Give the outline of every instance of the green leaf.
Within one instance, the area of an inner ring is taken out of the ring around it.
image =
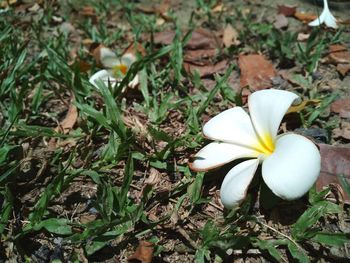
[[[331,233],[321,232],[317,232],[312,238],[311,240],[315,242],[316,242],[331,246],[342,246],[346,243],[349,243],[350,241],[349,236],[350,238],[350,235],[349,234],[339,233]]]
[[[288,249],[290,252],[293,258],[297,259],[300,263],[308,263],[310,262],[308,257],[304,252],[304,251],[294,244],[292,241],[288,240]]]
[[[342,187],[348,196],[350,197],[350,185],[348,179],[348,178],[343,175],[339,175],[337,176],[340,183]]]
[[[282,258],[283,258],[281,254],[277,249],[276,246],[280,243],[275,241],[277,240],[267,240],[255,239],[254,243],[252,244],[262,250],[267,250],[270,255],[279,262],[281,262]]]
[[[13,207],[13,198],[12,194],[7,186],[5,186],[5,190],[2,192],[1,193],[4,197],[4,199],[0,213],[0,234],[2,234],[5,228],[9,222],[10,217],[12,213]]]
[[[67,235],[72,234],[72,230],[71,226],[68,225],[69,221],[67,219],[59,218],[49,218],[51,219],[44,220],[34,226],[33,225],[33,230],[37,231],[43,228],[52,233],[62,235]]]
[[[188,194],[189,195],[192,202],[194,204],[200,199],[201,195],[202,186],[204,177],[204,173],[202,172],[198,172],[200,173],[197,173],[196,177],[192,184],[190,184],[187,190]]]
[[[309,232],[308,230],[323,216],[327,213],[336,213],[341,212],[341,210],[339,206],[335,204],[328,201],[320,201],[305,211],[293,226],[292,231],[292,236],[297,240],[302,240],[306,238],[310,238],[310,234],[313,235],[313,231]]]

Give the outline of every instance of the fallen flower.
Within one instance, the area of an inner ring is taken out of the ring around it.
[[[332,14],[329,9],[327,0],[324,0],[324,7],[322,12],[320,16],[311,22],[310,21],[309,26],[318,26],[322,24],[323,23],[325,23],[326,26],[336,29],[337,27],[336,19]]]
[[[262,177],[269,188],[278,196],[287,200],[297,199],[305,194],[315,182],[319,174],[321,161],[320,153],[312,141],[301,135],[289,133],[277,135],[278,130],[283,117],[298,96],[293,93],[286,91],[270,89],[254,92],[248,99],[248,104],[250,116],[240,107],[229,109],[219,114],[207,122],[203,128],[203,135],[215,141],[207,145],[196,154],[194,160],[190,165],[191,169],[198,171],[206,171],[220,166],[240,158],[253,158],[244,161],[231,169],[225,177],[220,190],[221,200],[225,207],[230,208],[238,204],[245,198],[248,187],[253,178],[259,164],[262,163]]]
[[[90,77],[89,82],[98,88],[97,83],[96,85],[96,80],[102,80],[108,87],[108,82],[113,86],[120,82],[127,73],[130,67],[136,60],[135,54],[129,53],[125,53],[120,59],[115,55],[113,51],[105,47],[100,47],[100,59],[101,63],[106,69],[101,70],[97,72]],[[137,74],[132,81],[127,85],[132,88],[137,86],[139,82],[139,77]]]

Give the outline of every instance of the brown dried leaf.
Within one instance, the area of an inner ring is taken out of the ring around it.
[[[263,55],[255,54],[250,55],[240,55],[238,62],[241,73],[240,83],[241,89],[248,86],[254,90],[259,90],[269,88],[272,86],[271,79],[277,76],[277,74],[271,62],[266,59]]]
[[[80,12],[81,15],[89,17],[96,17],[96,11],[94,7],[90,6],[85,6],[85,8],[84,6]]]
[[[340,115],[340,117],[345,118],[350,118],[350,97],[346,97],[348,98],[344,98],[337,100],[331,104],[331,111]]]
[[[331,45],[329,48],[329,58],[331,61],[332,62],[336,64],[350,64],[350,51],[345,47],[341,45]]]
[[[334,129],[332,134],[334,138],[338,138],[340,137],[345,139],[350,140],[350,123],[345,121],[344,121],[340,123],[341,127],[339,128]]]
[[[238,33],[236,29],[234,28],[229,24],[225,27],[223,34],[223,38],[222,41],[225,47],[229,47],[232,45],[237,46],[241,43],[240,42],[238,39],[239,34]]]
[[[291,17],[295,15],[296,11],[296,6],[282,5],[278,5],[278,14],[281,14],[287,17]]]
[[[317,17],[316,15],[307,13],[295,12],[294,17],[303,22],[310,22],[316,19]]]
[[[78,111],[76,107],[71,103],[69,107],[68,111],[65,117],[54,130],[58,132],[61,131],[65,134],[69,133],[69,132],[74,126],[77,120],[78,116]]]
[[[210,60],[210,58],[212,58],[216,56],[218,52],[218,50],[216,49],[200,49],[196,50],[186,50],[184,55],[184,59],[186,62],[190,62],[194,64],[201,65],[207,65],[208,63],[212,64]]]
[[[165,0],[160,4],[153,4],[147,3],[146,5],[142,4],[141,4],[137,6],[137,10],[143,12],[147,14],[164,14],[168,12],[170,7],[170,2],[169,0]]]
[[[349,71],[350,73],[350,64],[338,64],[337,67],[337,71],[343,76],[345,76]]]
[[[124,54],[130,53],[134,55],[135,57],[138,53],[139,54],[143,56],[147,55],[146,54],[146,51],[144,47],[139,43],[131,43],[125,50],[123,53]]]
[[[337,175],[342,175],[347,178],[347,179],[350,184],[350,147],[335,146],[324,144],[319,144],[321,156],[321,171],[320,175],[317,180],[316,185],[317,190],[319,191],[330,184],[340,185]],[[345,201],[350,202],[350,197],[345,195]]]
[[[192,32],[192,35],[185,47],[191,49],[210,49],[217,48],[221,46],[221,43],[214,33],[212,33],[212,32],[202,28],[198,28]],[[164,32],[159,32],[154,34],[154,39],[153,39],[155,44],[168,45],[172,44],[175,36],[175,32],[173,31],[162,31]]]
[[[285,15],[281,14],[278,14],[276,17],[274,24],[273,24],[276,29],[278,29],[287,28],[288,26],[288,20]]]
[[[215,64],[201,66],[190,63],[184,62],[184,67],[187,72],[191,74],[192,74],[196,71],[198,72],[201,77],[212,75],[215,73],[220,73],[218,74],[224,73],[227,68],[228,64],[226,60],[223,60]]]
[[[128,261],[134,262],[135,261],[143,263],[150,263],[152,262],[153,252],[154,250],[153,243],[152,243],[145,241],[140,241],[138,246],[136,250],[133,255],[131,255],[128,259]]]

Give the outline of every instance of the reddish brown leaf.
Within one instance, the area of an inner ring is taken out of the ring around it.
[[[147,3],[146,5],[142,4],[141,4],[137,6],[137,10],[138,10],[147,14],[162,14],[167,13],[170,7],[170,2],[169,0],[165,0],[160,4],[153,4]]]
[[[153,243],[152,243],[145,241],[140,241],[138,246],[136,250],[133,255],[128,258],[128,261],[135,262],[147,263],[151,263],[152,262],[153,252],[154,250]]]
[[[186,50],[184,55],[184,59],[186,62],[190,62],[194,64],[201,65],[206,65],[209,63],[211,64],[210,58],[211,58],[217,55],[218,52],[217,49],[200,49],[196,50]]]
[[[185,47],[189,49],[210,49],[217,48],[221,46],[221,41],[217,38],[215,34],[207,30],[202,28],[198,28],[192,32],[192,35]],[[173,43],[173,40],[175,36],[175,32],[173,31],[162,31],[164,32],[159,32],[154,34],[154,43],[156,44],[169,45]]]
[[[197,65],[190,63],[185,62],[184,65],[185,70],[189,73],[192,74],[196,71],[198,72],[201,77],[212,75],[215,73],[224,73],[227,68],[228,64],[226,60],[224,60],[215,64],[209,65],[205,65],[203,66]]]
[[[84,6],[80,12],[81,15],[89,17],[96,17],[96,12],[94,8],[95,7],[89,6],[85,6],[85,8]]]
[[[340,99],[332,103],[331,107],[331,111],[340,115],[340,117],[345,118],[350,118],[350,97],[345,98],[341,99]]]
[[[350,184],[350,147],[333,146],[325,144],[319,144],[321,156],[321,172],[319,178],[317,179],[316,186],[318,191],[322,190],[322,189],[330,184],[335,184],[340,185],[337,175],[341,175],[346,177]],[[346,201],[349,202],[350,198],[349,196],[344,196]]]
[[[238,37],[239,36],[237,30],[234,28],[229,24],[225,27],[223,34],[223,38],[222,40],[225,47],[229,47],[232,45],[236,46],[240,44],[240,40],[239,42]]]
[[[301,21],[306,22],[310,22],[316,19],[317,17],[317,16],[313,14],[305,13],[295,12],[294,17]]]
[[[69,133],[69,132],[74,126],[77,120],[78,116],[78,112],[76,107],[71,103],[69,107],[68,111],[64,119],[60,122],[58,126],[55,130],[58,132],[58,131],[62,131],[65,134]]]
[[[293,17],[296,12],[296,6],[280,5],[278,5],[278,14],[281,14],[287,17]]]
[[[350,73],[350,64],[338,64],[337,67],[337,71],[343,76],[345,76],[349,71]]]
[[[123,53],[124,54],[130,53],[136,56],[136,54],[140,54],[140,55],[144,56],[146,55],[146,51],[143,46],[139,43],[131,43],[125,50]]]
[[[254,90],[259,90],[269,88],[272,86],[271,79],[277,76],[277,74],[271,62],[266,59],[263,55],[254,54],[252,55],[240,55],[238,62],[241,73],[240,84],[242,89],[247,86]]]
[[[329,48],[329,57],[332,62],[337,64],[340,63],[346,64],[350,64],[350,51],[347,50],[347,48],[341,45],[331,45]]]

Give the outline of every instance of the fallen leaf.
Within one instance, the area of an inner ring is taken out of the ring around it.
[[[290,113],[300,112],[302,110],[308,105],[318,105],[321,101],[316,99],[313,99],[309,100],[305,100],[299,104],[297,105],[293,105],[288,109],[287,114]]]
[[[331,111],[335,113],[338,113],[340,117],[345,118],[350,118],[350,97],[346,97],[348,98],[344,98],[337,100],[331,104]]]
[[[85,6],[85,8],[84,6],[80,12],[81,15],[89,17],[96,17],[96,12],[94,7],[90,6]]]
[[[140,241],[138,246],[134,254],[129,257],[128,256],[128,261],[137,261],[143,263],[151,263],[152,261],[153,254],[154,248],[153,243],[152,243],[145,241]]]
[[[350,140],[350,123],[346,121],[342,121],[339,128],[334,129],[332,132],[334,138],[338,138],[340,137],[345,139]]]
[[[337,67],[337,71],[343,76],[345,76],[349,71],[350,73],[350,64],[338,64]]]
[[[312,14],[299,12],[295,12],[294,17],[303,22],[310,22],[316,19],[317,17],[316,15]]]
[[[281,14],[287,17],[291,17],[295,15],[296,11],[296,6],[282,5],[278,5],[278,14]]]
[[[225,47],[229,47],[233,45],[236,46],[237,46],[241,43],[240,42],[238,39],[239,34],[238,33],[236,29],[234,28],[229,24],[225,27],[223,34],[223,38],[222,41]]]
[[[247,87],[247,86],[254,90],[259,90],[269,88],[272,86],[271,79],[277,76],[277,74],[271,62],[266,59],[263,55],[255,54],[250,55],[239,55],[238,62],[241,74],[240,80],[240,84],[241,88]]]
[[[340,175],[344,176],[350,184],[350,147],[335,146],[324,144],[319,144],[321,156],[321,170],[320,175],[316,182],[316,187],[318,191],[322,190],[325,187],[331,184],[341,185],[338,179]],[[346,195],[345,199],[349,204],[350,196]]]
[[[229,63],[225,60],[223,60],[215,64],[201,66],[190,63],[184,62],[184,67],[187,72],[191,74],[192,74],[196,71],[199,73],[200,77],[204,77],[207,76],[212,75],[215,73],[220,73],[218,74],[224,73],[227,68],[228,64]]]
[[[276,29],[278,29],[287,28],[288,26],[288,20],[285,15],[281,14],[278,14],[275,19],[275,20],[274,24],[273,24]]]
[[[218,54],[218,50],[216,49],[198,49],[196,50],[186,50],[184,54],[184,59],[187,63],[188,62],[199,65],[206,65],[211,64],[213,63],[209,60],[214,57]]]
[[[133,54],[135,57],[138,53],[139,54],[143,56],[147,55],[146,54],[146,51],[144,47],[139,43],[132,43],[124,50],[123,55],[129,53]]]
[[[141,4],[137,6],[137,10],[143,12],[147,14],[164,14],[169,11],[170,6],[170,2],[169,0],[165,0],[160,3],[162,4],[151,4],[149,3],[145,4]]]
[[[55,131],[59,132],[60,131],[64,133],[65,134],[69,133],[69,132],[74,126],[77,120],[78,116],[78,111],[76,107],[71,103],[69,107],[68,111],[65,117],[59,124],[55,129]],[[72,98],[71,102],[73,100]]]
[[[329,48],[329,58],[331,61],[332,62],[338,64],[350,64],[350,51],[345,47],[341,45],[331,45]]]
[[[303,42],[309,39],[310,35],[311,34],[299,33],[298,32],[297,41]]]
[[[215,5],[211,10],[212,13],[219,13],[225,11],[226,11],[226,9],[223,3],[219,3]]]
[[[191,38],[188,42],[185,47],[189,49],[209,49],[218,48],[222,45],[220,41],[213,32],[207,30],[202,28],[198,28],[192,32]],[[154,36],[153,40],[155,44],[165,45],[169,45],[173,43],[173,40],[175,36],[175,32],[173,31],[162,31],[164,32],[159,32],[154,34]]]

